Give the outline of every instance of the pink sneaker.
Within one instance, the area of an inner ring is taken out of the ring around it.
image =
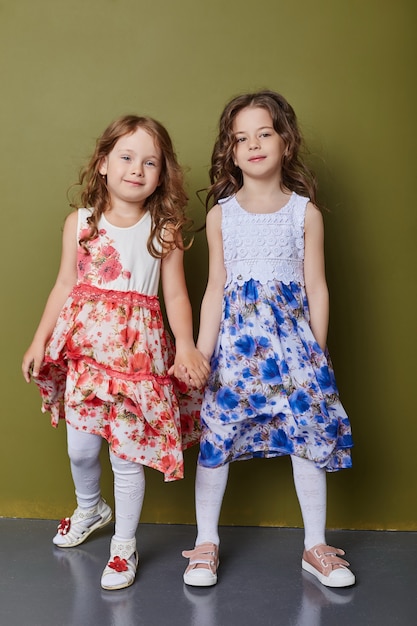
[[[211,586],[217,583],[217,570],[219,563],[218,550],[218,546],[213,543],[207,542],[198,545],[192,550],[182,552],[182,556],[190,559],[189,564],[184,573],[183,578],[184,582],[188,585],[195,586]]]
[[[330,587],[346,587],[355,584],[355,575],[347,568],[350,564],[345,560],[341,558],[345,553],[343,550],[322,544],[318,544],[309,550],[304,550],[302,561],[302,568],[313,575],[324,585]]]

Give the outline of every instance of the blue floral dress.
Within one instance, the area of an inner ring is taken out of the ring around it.
[[[233,196],[221,201],[224,259],[227,275],[224,291],[222,317],[218,341],[212,359],[212,371],[206,388],[201,412],[202,434],[200,445],[199,464],[206,467],[217,467],[232,461],[258,457],[294,455],[314,461],[317,466],[330,472],[350,467],[352,440],[349,420],[340,400],[328,351],[323,352],[313,336],[310,326],[308,305],[304,283],[304,222],[308,199],[293,193],[288,203],[280,210],[271,214],[256,214],[245,211]]]

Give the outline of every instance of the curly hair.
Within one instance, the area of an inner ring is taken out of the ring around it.
[[[317,204],[317,184],[314,174],[302,160],[300,153],[304,146],[294,110],[283,96],[270,90],[264,90],[254,93],[243,94],[232,99],[226,106],[221,115],[219,125],[219,132],[214,146],[209,174],[211,183],[207,190],[206,205],[207,210],[221,198],[233,195],[243,186],[243,178],[241,170],[234,164],[234,152],[236,141],[233,128],[235,119],[238,113],[244,109],[250,107],[264,108],[270,113],[275,131],[280,135],[285,145],[281,168],[281,187],[308,196],[313,203]]]
[[[159,185],[150,197],[146,199],[144,206],[150,213],[152,218],[152,227],[147,243],[148,252],[155,258],[164,258],[175,246],[185,250],[188,246],[184,246],[182,234],[191,227],[192,221],[185,215],[185,209],[188,199],[184,186],[183,172],[177,160],[170,136],[162,124],[150,117],[144,116],[126,115],[118,118],[111,123],[96,142],[95,150],[86,166],[81,169],[78,184],[81,188],[80,197],[81,205],[92,209],[92,213],[88,220],[90,232],[78,242],[88,254],[87,243],[98,236],[98,224],[101,216],[110,206],[110,197],[105,178],[99,172],[103,160],[113,149],[117,141],[122,137],[134,133],[139,127],[147,132],[154,140],[161,152],[162,165]],[[163,237],[169,233],[168,238]]]

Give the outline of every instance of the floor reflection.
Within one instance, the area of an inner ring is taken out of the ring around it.
[[[327,587],[323,585],[312,575],[302,570],[302,583],[303,587],[300,610],[294,626],[320,626],[322,622],[322,609],[327,607],[334,606],[347,605],[353,600],[354,594],[354,587],[341,589]]]
[[[190,626],[218,626],[221,622],[218,618],[218,589],[216,585],[211,587],[192,587],[184,584],[183,588],[184,594],[191,607],[191,617]]]
[[[322,622],[322,609],[349,604],[354,598],[354,588],[344,589],[336,589],[323,586],[316,578],[302,570],[302,590],[298,613],[295,609],[290,623],[294,626],[320,626]],[[221,596],[216,586],[209,588],[200,588],[183,585],[184,594],[191,608],[191,616],[190,626],[217,626],[226,623],[221,618],[222,614],[218,605],[218,600]],[[278,624],[280,611],[277,606],[277,614]],[[276,600],[280,598],[278,592]]]
[[[92,625],[97,623],[97,605],[95,599],[98,592],[106,608],[107,616],[106,623],[119,626],[138,626],[137,616],[134,615],[135,603],[135,587],[114,591],[107,591],[100,588],[100,573],[105,564],[103,560],[82,549],[73,548],[69,549],[54,548],[54,556],[61,566],[66,569],[72,578],[71,585],[71,619],[68,623],[72,625]]]

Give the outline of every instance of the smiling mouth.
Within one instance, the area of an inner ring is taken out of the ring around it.
[[[264,160],[267,157],[263,156],[255,156],[257,157],[252,157],[248,160],[251,162],[256,162]]]

